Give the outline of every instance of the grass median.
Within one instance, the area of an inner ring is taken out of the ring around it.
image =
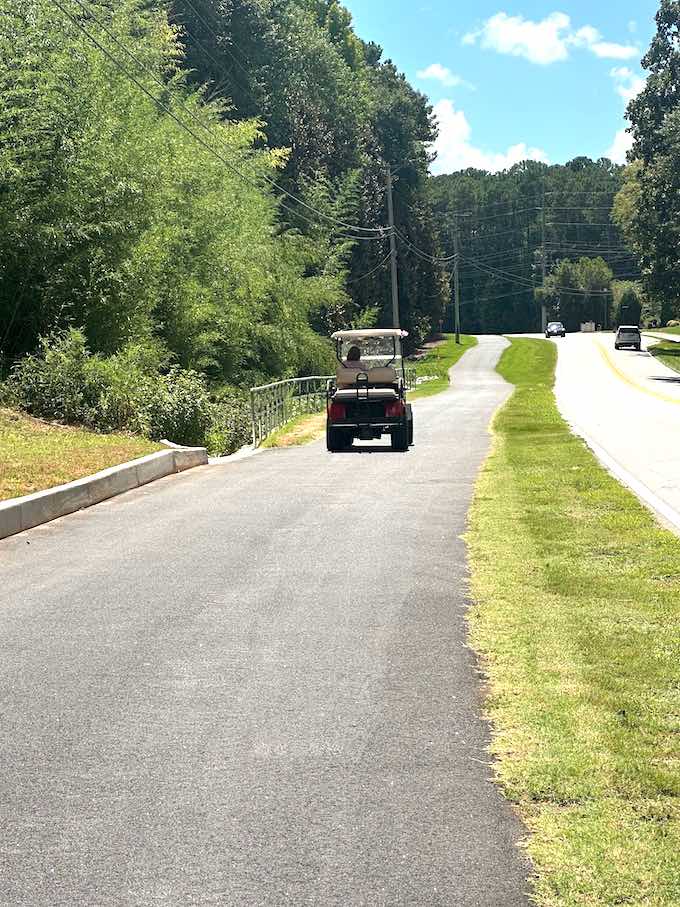
[[[679,905],[680,893],[680,539],[659,526],[651,514],[603,468],[559,416],[552,391],[556,346],[542,340],[516,339],[503,356],[498,370],[517,390],[494,421],[495,445],[478,482],[470,523],[471,590],[476,603],[469,613],[471,642],[481,656],[488,676],[488,713],[493,722],[497,775],[509,798],[516,803],[530,831],[527,847],[535,865],[534,896],[540,905]]]
[[[447,389],[450,383],[449,371],[459,360],[465,352],[477,344],[476,337],[462,334],[458,345],[455,340],[455,335],[444,335],[444,341],[428,349],[425,355],[415,361],[416,374],[421,383],[408,395],[410,400],[433,395]],[[430,379],[422,382],[425,378]]]
[[[648,351],[657,359],[670,368],[680,373],[680,342],[664,341],[660,342],[648,347]]]
[[[0,409],[0,500],[22,496],[82,478],[105,468],[123,463],[161,449],[158,445],[140,438],[118,434],[102,435],[75,428],[52,425],[8,409]]]

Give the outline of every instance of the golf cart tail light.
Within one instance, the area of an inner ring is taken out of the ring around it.
[[[343,420],[346,416],[346,407],[343,403],[333,402],[330,407],[329,416],[331,421]]]
[[[386,417],[391,418],[397,418],[403,416],[404,412],[404,405],[402,401],[395,401],[387,404],[386,409]]]

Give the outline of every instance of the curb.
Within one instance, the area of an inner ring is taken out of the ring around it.
[[[185,448],[166,442],[160,442],[171,448],[102,471],[69,483],[29,495],[0,502],[0,540],[10,536],[96,504],[164,477],[208,463],[207,451],[203,448]]]

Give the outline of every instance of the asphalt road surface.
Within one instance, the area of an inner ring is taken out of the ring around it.
[[[565,338],[556,340],[559,350],[556,378],[556,398],[562,414],[575,429],[596,445],[596,452],[604,457],[606,463],[663,517],[680,528],[680,374],[666,367],[646,351],[614,350],[614,334],[570,334]],[[644,338],[643,346],[655,342],[650,338]]]
[[[407,455],[366,446],[359,452],[328,455],[323,445],[263,453],[235,463],[204,468],[166,480],[0,543],[0,674],[2,771],[0,775],[0,903],[42,905],[308,905],[524,905],[528,867],[517,843],[524,832],[491,779],[485,723],[480,719],[481,681],[465,641],[466,573],[463,533],[473,482],[488,447],[489,418],[510,390],[492,369],[505,341],[485,337],[456,367],[454,389],[416,405],[416,446]]]

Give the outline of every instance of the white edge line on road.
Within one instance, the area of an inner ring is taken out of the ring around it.
[[[588,446],[611,474],[632,491],[647,507],[653,511],[666,528],[680,535],[680,514],[658,496],[642,482],[633,475],[619,463],[597,442],[578,426],[565,419],[575,434],[583,439]]]

